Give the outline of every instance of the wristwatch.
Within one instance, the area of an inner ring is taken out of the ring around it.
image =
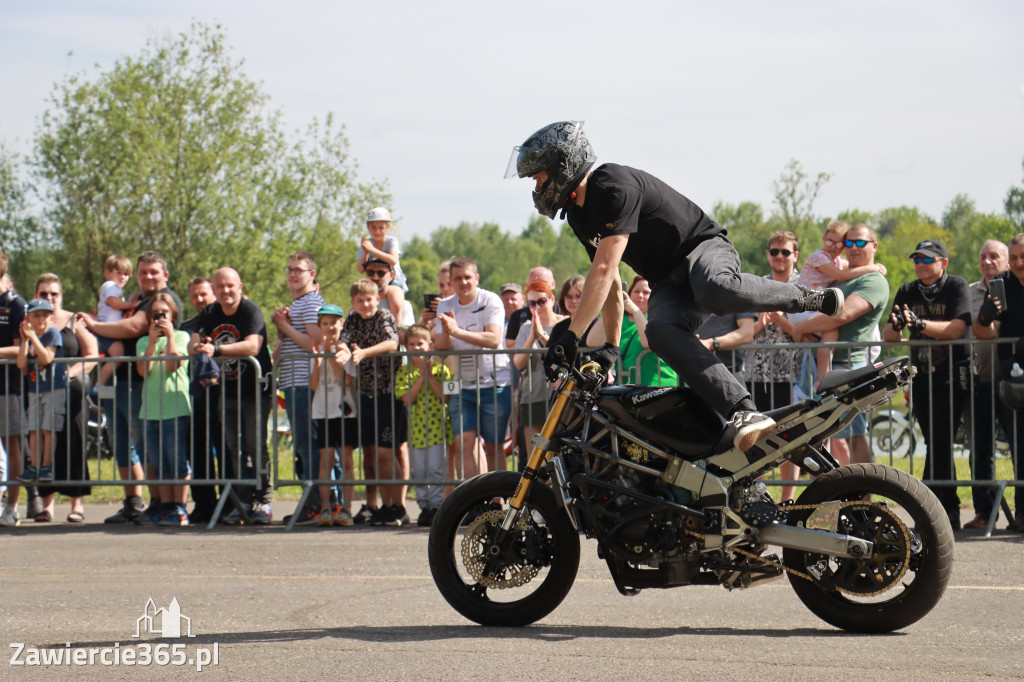
[[[713,348],[717,352],[720,348],[720,343],[718,339],[717,338],[713,338],[712,340]]]

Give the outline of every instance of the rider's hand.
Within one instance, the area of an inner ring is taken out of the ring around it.
[[[607,374],[614,366],[620,354],[620,350],[618,346],[606,342],[602,347],[589,354],[592,361],[597,362],[601,368],[602,374]]]
[[[552,368],[565,365],[571,368],[575,360],[580,340],[567,326],[557,337],[553,334],[549,339],[546,353],[544,357],[544,365],[548,370],[549,376],[553,374]]]

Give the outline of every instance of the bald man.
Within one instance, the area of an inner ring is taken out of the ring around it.
[[[230,268],[222,268],[213,275],[213,288],[216,302],[207,306],[197,315],[195,328],[203,330],[207,335],[191,334],[190,353],[202,353],[219,360],[221,364],[221,381],[209,397],[216,410],[219,396],[225,446],[221,466],[228,478],[256,479],[259,462],[267,456],[267,421],[272,403],[268,382],[258,383],[256,367],[246,358],[255,357],[263,377],[271,373],[271,362],[267,344],[267,330],[261,308],[243,295],[243,283],[238,273]],[[272,491],[264,474],[255,488],[251,483],[234,487],[244,509],[235,509],[224,519],[227,524],[237,525],[244,523],[269,524],[272,519],[271,503]]]

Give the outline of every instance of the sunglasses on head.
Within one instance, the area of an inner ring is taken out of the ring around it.
[[[527,304],[529,308],[533,308],[539,306],[543,306],[547,304],[550,299],[547,297],[543,297],[533,300],[528,300]]]
[[[843,243],[848,248],[855,246],[858,248],[863,248],[870,243],[874,243],[873,240],[859,239],[845,239]]]
[[[913,262],[916,264],[932,264],[937,260],[936,257],[923,257],[917,256],[919,257],[913,257]]]
[[[790,257],[793,253],[793,251],[787,249],[771,248],[768,253],[773,257],[778,257],[780,254],[785,257]]]

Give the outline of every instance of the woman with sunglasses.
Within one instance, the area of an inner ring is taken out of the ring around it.
[[[623,384],[630,383],[653,386],[675,386],[679,384],[677,373],[665,363],[650,349],[646,334],[648,305],[651,292],[651,288],[647,280],[638,275],[634,278],[627,291],[623,292],[624,314],[620,339],[620,356],[622,371],[618,383]]]
[[[519,386],[519,423],[526,431],[526,443],[531,442],[534,432],[539,431],[546,418],[550,388],[546,379],[541,354],[516,353],[513,357],[514,366],[523,373]],[[527,286],[525,294],[531,317],[521,326],[516,341],[516,349],[530,349],[546,347],[554,325],[566,318],[554,312],[554,294],[548,282],[533,282]]]
[[[85,434],[87,420],[86,397],[93,388],[92,370],[96,363],[83,361],[67,365],[68,374],[67,399],[64,428],[54,433],[54,478],[61,482],[56,485],[38,487],[44,505],[42,511],[34,517],[35,521],[48,522],[53,518],[55,494],[60,493],[70,497],[71,510],[65,519],[70,523],[83,523],[85,519],[83,498],[91,493],[87,463],[87,456],[97,456],[97,452],[87,452]],[[63,293],[61,280],[55,273],[45,273],[38,277],[34,297],[48,300],[54,307],[53,326],[60,330],[65,358],[97,358],[99,352],[97,339],[84,325],[74,323],[75,313],[63,309]]]

